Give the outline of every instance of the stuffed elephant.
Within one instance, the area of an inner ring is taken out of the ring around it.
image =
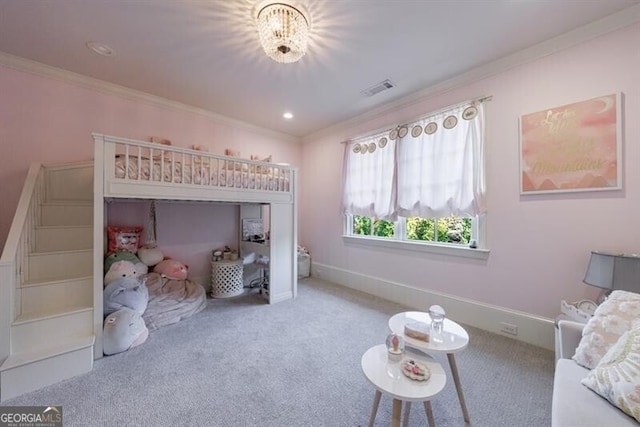
[[[118,310],[112,313],[105,319],[103,331],[103,351],[105,355],[110,355],[122,352],[143,343],[147,338],[149,332],[140,314],[136,311],[125,307]]]
[[[134,277],[125,277],[113,281],[104,288],[103,295],[103,307],[105,316],[125,307],[132,309],[142,315],[147,307],[149,296],[148,290],[144,282]]]

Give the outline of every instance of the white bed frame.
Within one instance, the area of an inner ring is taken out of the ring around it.
[[[95,357],[102,357],[103,297],[103,264],[106,245],[105,238],[105,228],[107,224],[106,201],[113,199],[146,199],[236,203],[240,205],[241,218],[259,218],[261,205],[267,204],[270,208],[269,220],[270,240],[267,248],[270,258],[269,304],[296,297],[297,291],[297,181],[297,169],[287,165],[267,163],[211,154],[205,152],[93,133],[95,150],[94,159],[94,212],[93,255]],[[143,168],[155,164],[160,175],[145,174]],[[121,174],[116,175],[117,165]]]

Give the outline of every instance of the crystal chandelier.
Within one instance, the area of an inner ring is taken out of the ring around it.
[[[265,52],[271,58],[280,63],[292,63],[298,61],[306,52],[309,29],[308,20],[300,9],[294,7],[283,3],[268,3],[257,12],[257,24],[260,36],[260,40]]]

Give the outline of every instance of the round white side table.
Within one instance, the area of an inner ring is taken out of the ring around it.
[[[404,337],[406,346],[419,350],[426,353],[445,353],[447,357],[463,414],[464,421],[469,423],[470,419],[463,393],[454,353],[461,351],[467,347],[469,342],[469,336],[465,329],[457,323],[447,318],[444,319],[442,338],[442,342],[426,342],[404,336],[404,327],[407,323],[414,322],[422,322],[429,325],[431,321],[429,314],[425,312],[410,311],[396,314],[389,319],[389,327],[393,333]]]
[[[381,344],[368,349],[363,355],[361,361],[362,370],[366,378],[376,389],[374,400],[369,422],[369,427],[373,425],[382,393],[390,395],[393,399],[393,408],[392,423],[393,427],[400,426],[402,407],[402,402],[405,402],[404,424],[407,426],[411,402],[420,401],[424,403],[425,412],[430,426],[434,427],[435,423],[433,416],[430,399],[442,391],[446,383],[446,375],[441,365],[429,356],[409,352],[405,353],[405,358],[411,358],[426,365],[432,374],[427,381],[419,381],[411,380],[402,373],[402,361],[389,361],[386,345]]]
[[[223,260],[211,262],[211,296],[214,298],[226,298],[239,295],[244,292],[243,273],[243,258],[235,260]]]

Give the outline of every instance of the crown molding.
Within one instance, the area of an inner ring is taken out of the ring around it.
[[[423,101],[429,98],[464,86],[511,69],[553,54],[634,24],[640,21],[640,4],[638,4],[558,36],[489,63],[475,68],[449,79],[394,101],[390,102],[349,119],[312,133],[303,137],[301,142],[305,143],[339,131],[348,132],[348,128],[359,125],[364,122],[380,118],[395,110],[408,107]],[[348,139],[354,135],[343,135],[342,140]],[[392,127],[396,122],[386,124]]]
[[[238,127],[272,138],[294,143],[301,143],[301,138],[264,128],[239,120],[235,119],[201,108],[182,103],[134,89],[86,76],[73,72],[0,51],[0,65],[40,76],[56,79],[85,88],[107,94],[119,96],[130,100],[139,101],[162,106],[179,111],[203,116],[218,122]]]

